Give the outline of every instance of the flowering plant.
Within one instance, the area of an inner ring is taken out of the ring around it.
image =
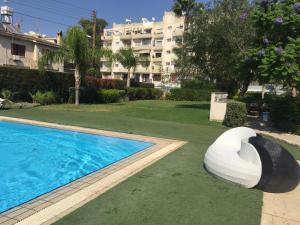
[[[254,26],[256,33],[256,39],[251,48],[245,53],[246,57],[241,63],[243,67],[250,65],[247,69],[257,76],[252,78],[264,83],[273,82],[282,83],[286,85],[300,87],[300,4],[299,0],[275,0],[271,1],[265,0],[261,0],[256,5],[254,9],[248,18]],[[257,73],[253,73],[254,70]]]

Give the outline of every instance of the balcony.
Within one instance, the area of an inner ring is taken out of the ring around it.
[[[120,36],[120,39],[123,40],[131,40],[132,39],[132,35],[130,34],[124,34]]]
[[[133,46],[133,50],[137,50],[135,51],[142,50],[150,50],[151,49],[151,45],[136,45],[138,46]]]
[[[142,33],[144,34],[141,33],[139,34],[133,34],[132,37],[134,39],[141,39],[148,38],[152,38],[152,34],[150,33]]]
[[[152,73],[158,74],[162,73],[162,66],[153,66],[152,69]]]
[[[182,37],[184,32],[182,31],[184,30],[176,29],[178,30],[173,31],[173,36],[176,37]]]
[[[103,72],[111,73],[109,72],[111,72],[111,68],[105,67],[101,67],[100,71]]]
[[[149,67],[137,66],[134,71],[136,73],[150,73],[150,68]]]
[[[154,47],[153,45],[153,50],[163,50],[163,46],[161,45],[155,45]]]
[[[153,37],[156,38],[163,38],[164,36],[164,34],[162,33],[154,33]]]
[[[111,36],[102,36],[101,39],[103,41],[110,41],[114,38]]]
[[[152,61],[155,62],[161,62],[162,61],[162,57],[155,57],[157,58],[153,58]]]
[[[138,59],[138,61],[143,62],[150,62],[150,56],[140,56]]]

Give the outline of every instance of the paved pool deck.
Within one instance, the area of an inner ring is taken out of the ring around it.
[[[0,225],[10,225],[14,224],[23,225],[42,225],[51,224],[107,191],[135,174],[159,160],[187,143],[182,141],[129,134],[93,129],[71,126],[21,119],[0,116],[0,120],[33,125],[61,129],[100,135],[130,139],[154,143],[155,145],[118,162],[89,175],[81,178],[69,184],[14,208],[10,210],[0,214]]]

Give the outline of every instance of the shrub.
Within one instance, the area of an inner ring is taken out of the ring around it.
[[[98,97],[98,101],[101,103],[113,103],[120,102],[125,96],[125,91],[123,90],[118,90],[113,89],[109,90],[99,90],[97,91]]]
[[[98,97],[97,90],[93,88],[89,87],[81,87],[79,91],[79,99],[81,103],[97,103],[98,101]],[[69,98],[68,102],[70,103],[74,103],[75,101],[75,88],[73,87],[72,86],[69,90]]]
[[[131,87],[126,90],[127,95],[130,101],[138,100],[151,100],[160,99],[163,93],[161,90],[152,88],[133,88]]]
[[[42,105],[46,105],[53,104],[57,103],[57,97],[54,92],[45,92],[43,93],[39,91],[37,92],[36,93],[32,95],[32,99],[34,103],[38,103]]]
[[[294,98],[290,97],[276,97],[278,98],[274,98],[270,105],[270,113],[271,119],[275,127],[276,128],[281,131],[288,132],[296,132],[299,128],[300,120],[300,101]]]
[[[73,74],[66,73],[52,72],[46,71],[45,74],[41,75],[38,70],[25,69],[21,69],[8,67],[0,67],[0,90],[7,89],[14,93],[12,97],[12,101],[32,101],[31,97],[29,93],[35,93],[39,91],[43,92],[52,91],[60,98],[67,102],[69,95],[69,87],[72,87],[74,84],[74,78]]]
[[[170,90],[170,94],[168,97],[168,99],[172,100],[181,101],[209,101],[211,96],[211,91],[207,90],[203,90],[187,89],[183,89],[175,88],[177,89],[172,89]]]
[[[113,79],[103,79],[91,76],[86,76],[84,80],[85,85],[88,87],[93,88],[97,90],[102,89],[113,89],[124,90],[126,87],[126,81]]]
[[[11,91],[7,89],[3,89],[1,92],[1,95],[4,99],[11,100],[13,95]]]
[[[208,81],[204,80],[182,80],[181,83],[181,88],[183,89],[187,89],[202,90],[200,89],[210,90],[212,91],[216,89],[214,84]]]
[[[227,108],[225,118],[223,124],[228,127],[238,127],[243,126],[246,122],[247,117],[247,113],[246,104],[242,102],[235,101],[231,101],[227,103]]]
[[[130,87],[143,88],[153,88],[155,87],[153,83],[150,83],[138,82],[134,80],[131,80],[130,83]]]

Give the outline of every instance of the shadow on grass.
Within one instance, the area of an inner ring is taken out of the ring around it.
[[[176,105],[176,108],[185,108],[194,109],[209,110],[210,108],[210,104],[208,103],[204,103],[200,104],[184,104]]]

